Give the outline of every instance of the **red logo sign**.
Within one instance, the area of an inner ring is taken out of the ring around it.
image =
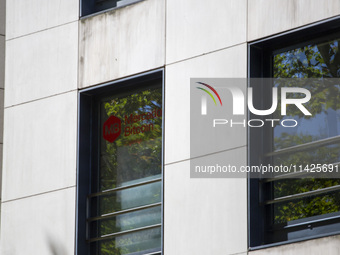
[[[104,123],[103,128],[103,138],[108,141],[112,143],[118,138],[121,133],[121,120],[118,118],[114,116],[110,116]]]

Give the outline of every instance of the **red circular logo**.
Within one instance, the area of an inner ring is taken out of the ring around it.
[[[118,118],[114,116],[110,116],[104,123],[103,128],[103,138],[108,141],[112,143],[118,138],[121,133],[121,120]]]

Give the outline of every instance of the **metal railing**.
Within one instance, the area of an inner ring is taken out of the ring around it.
[[[161,224],[154,224],[156,225],[144,226],[146,227],[137,228],[129,230],[122,231],[120,232],[103,235],[99,237],[91,238],[86,241],[90,242],[93,242],[105,240],[111,239],[115,237],[120,235],[132,233],[144,230],[146,230],[161,227]]]

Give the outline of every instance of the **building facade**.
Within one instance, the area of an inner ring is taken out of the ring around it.
[[[228,78],[271,77],[264,60],[267,53],[272,57],[295,45],[307,45],[315,39],[318,45],[332,40],[333,51],[337,52],[337,40],[340,29],[340,2],[333,0],[268,0],[188,1],[143,0],[139,1],[39,0],[0,0],[0,100],[4,105],[0,118],[3,123],[3,139],[0,131],[0,147],[3,152],[2,164],[0,253],[4,255],[28,254],[83,255],[91,254],[242,255],[287,254],[340,254],[340,230],[337,211],[333,209],[302,222],[298,230],[277,236],[275,231],[266,229],[261,220],[267,218],[256,193],[260,188],[246,178],[190,178],[190,84],[190,78]],[[246,128],[239,132],[227,134],[227,143],[224,149],[201,157],[213,157],[217,155],[231,159],[239,165],[249,165],[253,154],[251,135]],[[336,140],[326,143],[333,145],[338,142],[338,130],[332,136]],[[332,192],[337,191],[337,184],[332,183]],[[323,196],[328,190],[317,193]]]
[[[3,135],[3,118],[4,94],[5,64],[5,30],[6,26],[5,25],[6,22],[5,17],[6,19],[5,13],[6,5],[5,1],[1,1],[0,4],[0,8],[1,12],[0,17],[0,66],[0,80],[1,94],[0,103],[1,111],[0,109],[1,114],[0,119],[1,123],[0,124],[1,132],[0,130],[1,144],[1,153],[0,151],[1,158],[1,162],[2,160],[2,155]],[[0,168],[1,170],[2,168],[2,164]],[[1,212],[1,208],[0,206],[0,210]],[[1,200],[1,195],[0,198]]]

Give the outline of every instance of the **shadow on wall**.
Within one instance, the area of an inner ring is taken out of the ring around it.
[[[49,235],[48,236],[48,242],[49,248],[51,252],[50,254],[55,255],[65,255],[67,254],[66,250],[61,243],[54,239]]]

